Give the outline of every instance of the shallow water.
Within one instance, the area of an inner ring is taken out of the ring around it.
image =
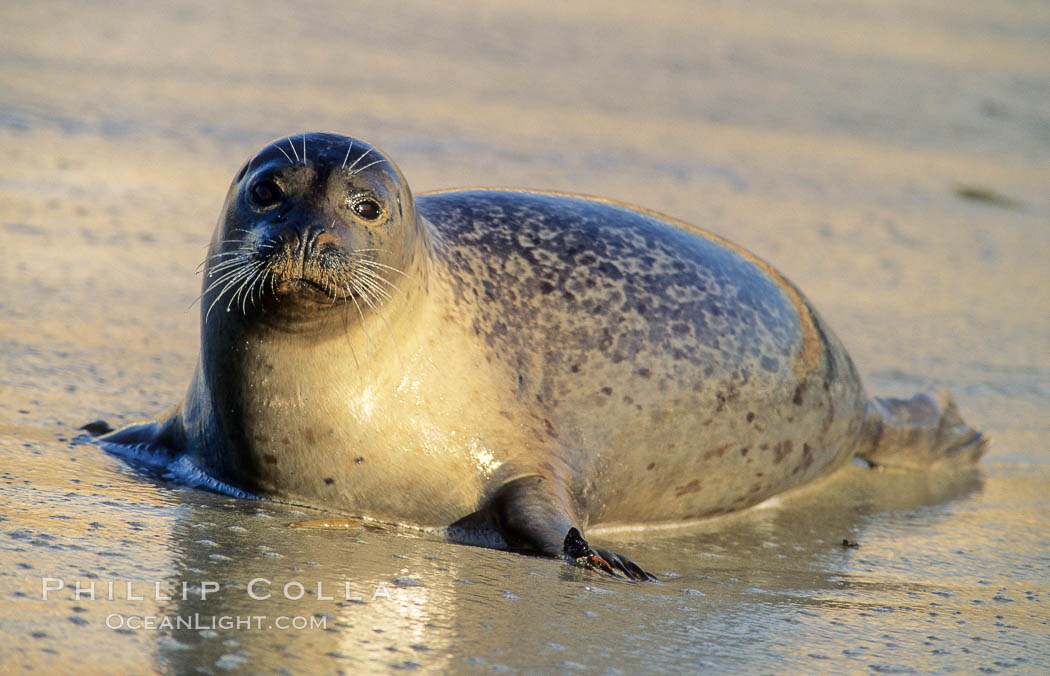
[[[599,671],[1045,673],[1050,667],[1050,238],[1049,10],[1039,3],[819,2],[667,3],[639,15],[636,3],[573,3],[540,11],[505,3],[415,3],[396,12],[381,5],[184,3],[148,10],[134,3],[6,3],[0,10],[0,136],[3,142],[0,238],[10,263],[0,267],[0,629],[0,671],[327,673],[404,667],[428,671]],[[144,479],[91,444],[75,444],[78,425],[100,418],[119,425],[151,417],[180,398],[196,359],[199,278],[194,276],[230,178],[245,158],[274,137],[306,129],[338,130],[371,140],[392,154],[416,191],[477,184],[556,189],[602,195],[654,208],[726,236],[771,261],[803,289],[847,345],[871,392],[902,396],[933,380],[952,389],[966,418],[990,434],[994,444],[976,472],[959,474],[870,472],[857,466],[770,507],[671,533],[608,536],[602,540],[660,574],[661,584],[626,584],[550,561],[449,544],[427,536],[363,527],[323,530],[288,527],[324,515],[268,503],[240,501]],[[129,619],[246,617],[250,628],[128,629]],[[327,625],[280,631],[278,617]]]

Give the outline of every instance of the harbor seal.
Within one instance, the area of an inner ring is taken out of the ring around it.
[[[180,469],[179,476],[230,494],[268,498],[355,516],[444,530],[451,538],[556,557],[632,579],[652,579],[635,563],[586,543],[587,527],[678,523],[742,509],[833,471],[857,457],[874,464],[974,463],[988,445],[983,435],[964,425],[947,393],[936,389],[909,399],[869,399],[843,346],[801,293],[772,267],[733,243],[657,213],[604,199],[522,190],[468,189],[414,195],[394,162],[371,144],[335,134],[309,133],[271,143],[240,168],[229,190],[203,266],[200,360],[185,398],[168,415],[102,437],[104,448],[141,463]]]

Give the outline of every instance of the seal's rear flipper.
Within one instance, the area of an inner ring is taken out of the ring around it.
[[[566,499],[567,492],[558,482],[539,475],[527,475],[510,481],[503,485],[492,499],[490,507],[491,517],[500,533],[512,549],[536,552],[550,557],[563,558],[576,565],[636,581],[657,581],[654,577],[626,558],[604,550],[592,548],[573,525]]]
[[[986,452],[989,440],[978,431],[964,423],[950,394],[944,388],[932,387],[908,399],[874,397],[868,402],[863,447],[857,456],[873,465],[910,468],[924,468],[933,466],[962,467],[974,464]]]

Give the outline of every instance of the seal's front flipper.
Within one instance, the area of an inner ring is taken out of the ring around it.
[[[171,425],[154,421],[146,423],[131,425],[96,438],[96,442],[107,452],[121,458],[135,467],[155,473],[159,470],[166,469],[175,459],[177,455],[176,449],[168,442],[170,434],[167,429]],[[98,429],[97,422],[92,424]]]
[[[944,388],[932,387],[908,399],[874,397],[869,401],[865,425],[866,446],[857,455],[875,466],[922,468],[934,466],[963,467],[975,464],[987,449],[989,441],[982,433],[964,423],[950,394]]]
[[[504,484],[493,498],[490,508],[493,521],[511,549],[535,552],[555,558],[565,558],[575,564],[612,575],[640,581],[656,581],[654,577],[626,558],[606,551],[590,547],[574,525],[565,487],[558,482],[540,475],[527,475]]]
[[[199,463],[189,452],[180,419],[176,413],[159,421],[131,425],[101,437],[95,440],[105,451],[120,458],[134,468],[158,479],[192,487],[203,488],[225,495],[243,499],[260,499],[256,495],[217,478],[210,473],[207,466]]]
[[[93,437],[97,437],[114,431],[112,427],[104,420],[99,419],[82,425],[79,429],[83,430]]]
[[[637,564],[623,556],[601,549],[591,547],[574,526],[569,531],[564,540],[563,551],[564,555],[577,565],[617,576],[623,575],[634,581],[657,581],[656,577],[640,568]]]

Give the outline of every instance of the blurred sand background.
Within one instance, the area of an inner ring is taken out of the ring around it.
[[[0,6],[0,242],[6,258],[0,274],[0,673],[72,671],[304,673],[381,669],[783,672],[1044,672],[1050,668],[1050,189],[1050,6],[1040,2],[764,1],[753,3],[423,3],[338,2],[4,3]],[[92,446],[71,444],[79,425],[101,417],[116,426],[153,416],[182,397],[197,355],[199,264],[229,181],[243,160],[274,138],[306,130],[330,130],[367,138],[393,156],[416,192],[469,185],[512,186],[596,194],[653,208],[725,236],[771,261],[805,292],[847,345],[871,392],[906,395],[932,381],[952,389],[966,417],[994,439],[979,473],[965,476],[877,475],[857,469],[782,506],[661,538],[638,537],[617,546],[667,579],[661,586],[620,585],[558,564],[389,533],[298,532],[286,523],[318,515],[236,501],[146,481]],[[115,631],[105,625],[109,613],[176,614],[185,612],[325,616],[329,631]],[[222,580],[220,601],[74,601],[67,592],[41,600],[42,577],[141,583]],[[244,602],[243,583],[254,578],[354,581],[364,601]],[[391,585],[393,599],[369,598],[380,581]]]

